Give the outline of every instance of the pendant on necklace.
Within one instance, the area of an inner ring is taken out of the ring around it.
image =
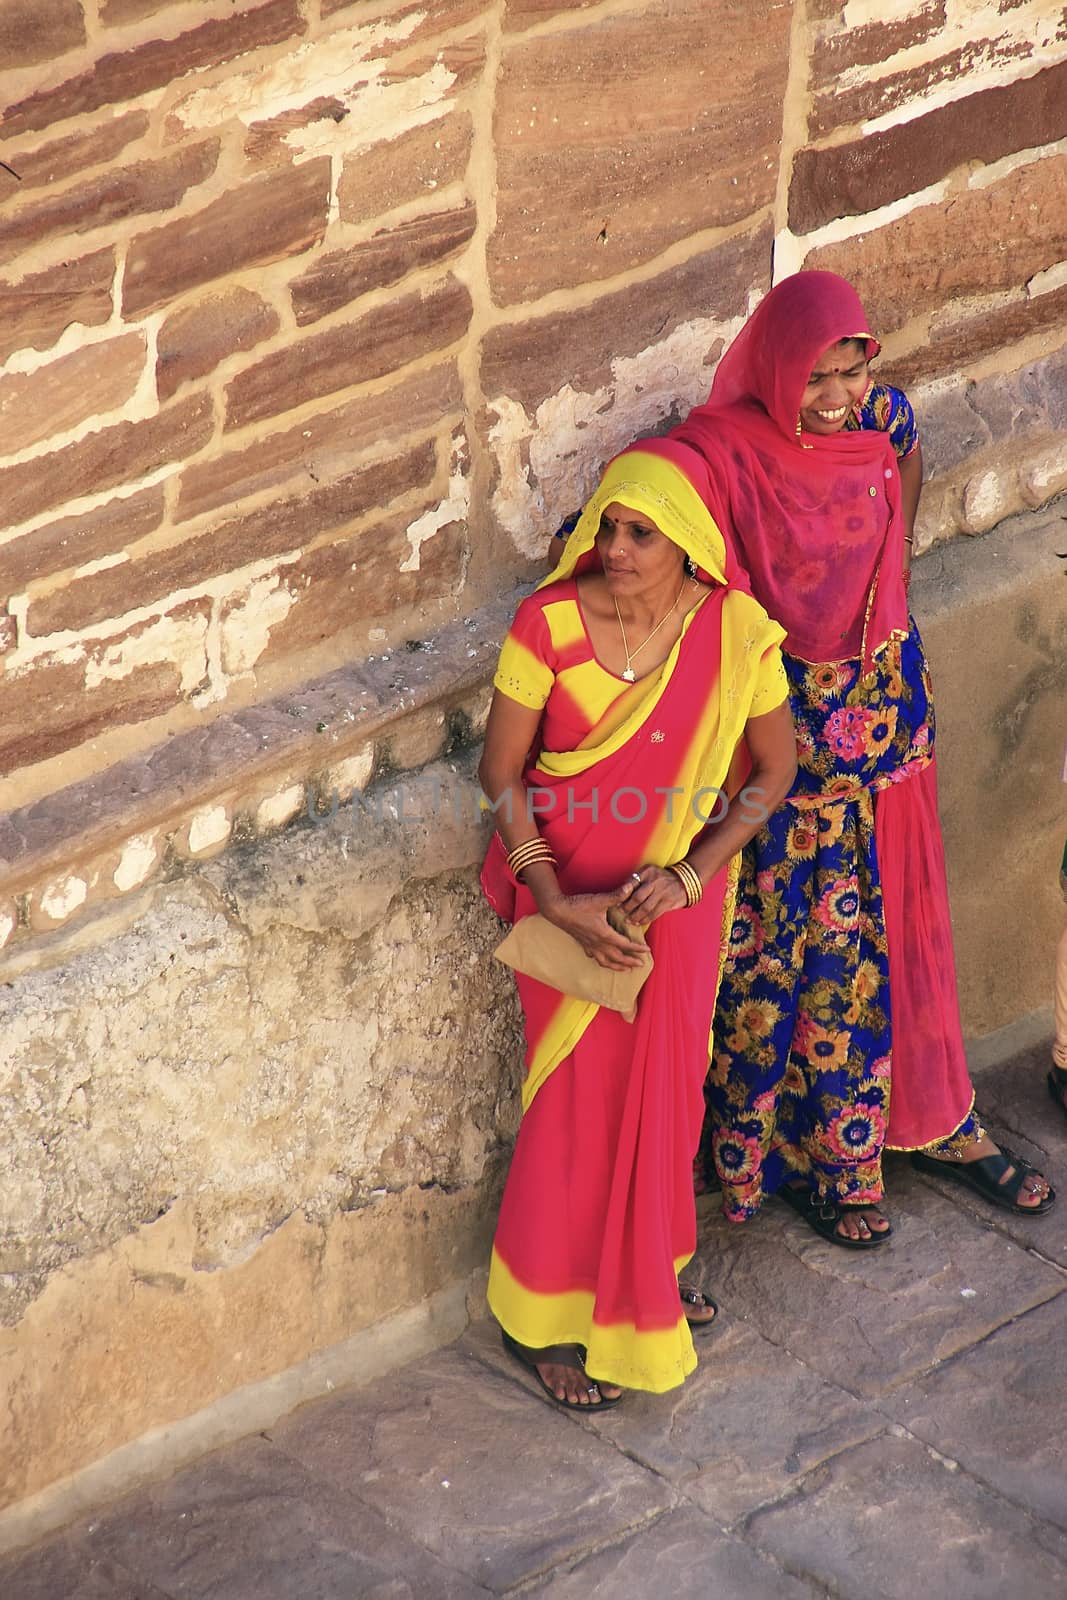
[[[635,672],[632,668],[628,668],[622,672],[621,677],[627,682],[632,683],[636,680],[636,676]]]

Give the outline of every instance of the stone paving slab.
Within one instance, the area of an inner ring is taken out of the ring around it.
[[[164,1592],[123,1570],[117,1563],[96,1553],[91,1535],[83,1527],[76,1535],[64,1534],[47,1546],[34,1549],[10,1562],[0,1562],[0,1593],[8,1600],[171,1600]]]
[[[704,1281],[731,1315],[749,1320],[767,1337],[828,1379],[857,1396],[878,1397],[981,1340],[1000,1325],[1061,1293],[1066,1284],[1060,1270],[1015,1245],[950,1195],[922,1182],[907,1162],[892,1164],[889,1204],[896,1235],[888,1245],[866,1252],[850,1251],[823,1240],[797,1215],[772,1197],[753,1221],[738,1225],[724,1222],[716,1200],[699,1225],[698,1261]]]
[[[584,1553],[590,1545],[621,1536],[671,1505],[670,1487],[635,1464],[576,1417],[454,1346],[408,1367],[390,1382],[306,1407],[270,1432],[276,1446],[325,1480],[344,1486],[448,1565],[497,1592],[542,1574],[560,1561]]]
[[[1051,1600],[1067,1592],[1067,1537],[1047,1524],[1041,1523],[942,1460],[917,1440],[884,1436],[845,1453],[809,1477],[798,1492],[777,1506],[754,1513],[747,1528],[752,1540],[795,1570],[801,1569],[837,1596],[883,1600]]]
[[[1067,1117],[1057,1111],[1044,1082],[1050,1063],[1048,1043],[1044,1040],[977,1078],[976,1103],[992,1137],[1010,1147],[1045,1174],[1061,1198],[1059,1204],[1044,1217],[1030,1218],[994,1205],[966,1187],[923,1173],[922,1182],[945,1194],[1019,1244],[1067,1268]]]
[[[676,1485],[684,1485],[684,1494],[719,1523],[729,1526],[761,1504],[779,1498],[803,1472],[884,1428],[883,1418],[767,1340],[754,1329],[722,1313],[719,1329],[695,1341],[701,1365],[681,1389],[662,1395],[630,1395],[623,1404],[595,1420],[595,1427],[624,1451]]]
[[[971,1352],[888,1397],[882,1408],[939,1453],[959,1461],[968,1473],[1067,1531],[1067,1294],[1005,1326]]]
[[[676,1600],[690,1596],[706,1600],[729,1596],[739,1600],[819,1600],[827,1590],[787,1573],[771,1559],[717,1528],[713,1522],[694,1508],[685,1507],[661,1517],[626,1540],[583,1559],[523,1593],[541,1600],[644,1600],[658,1594]]]
[[[155,1488],[119,1503],[94,1526],[91,1547],[149,1586],[128,1594],[153,1600],[159,1590],[170,1600],[369,1600],[484,1600],[489,1591],[441,1563],[372,1508],[315,1475],[258,1436],[216,1454]],[[79,1589],[56,1591],[47,1600],[83,1600]],[[125,1589],[103,1590],[100,1600],[128,1600]]]

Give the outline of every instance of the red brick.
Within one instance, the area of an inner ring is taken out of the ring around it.
[[[56,452],[0,470],[0,498],[6,523],[11,527],[82,495],[96,493],[136,479],[170,461],[189,456],[206,443],[212,434],[212,410],[209,396],[200,393],[175,403],[147,420],[112,425]]]
[[[927,309],[1024,285],[1029,278],[1067,257],[1067,155],[1050,156],[1014,171],[997,184],[956,194],[942,204],[921,207],[884,228],[812,252],[804,263],[807,268],[835,271],[849,278],[859,292],[873,327],[883,336]],[[977,242],[978,248],[945,249],[949,240]]]
[[[613,276],[647,262],[698,231],[740,222],[774,200],[788,62],[791,5],[775,0],[751,0],[744,7],[709,5],[706,0],[653,0],[639,11],[626,10],[570,31],[535,34],[505,50],[496,95],[497,225],[488,250],[493,297],[504,304],[526,301],[565,287]]]
[[[357,320],[305,338],[265,358],[232,381],[226,389],[227,410],[225,428],[232,429],[293,408],[308,401],[378,378],[461,338],[467,329],[472,309],[468,289],[452,280],[424,293],[414,293],[370,311]]]
[[[969,44],[912,68],[865,82],[852,89],[837,88],[816,100],[808,136],[815,137],[846,124],[873,120],[912,102],[942,84],[958,81],[994,62],[1002,64],[1029,56],[1031,46],[1024,41],[1007,39],[997,47],[986,41]]]
[[[457,592],[462,583],[467,550],[467,531],[461,523],[449,523],[421,545],[419,570],[405,573],[399,569],[411,552],[405,529],[417,513],[366,527],[355,537],[322,547],[284,569],[281,580],[296,600],[283,620],[271,628],[269,645],[257,663],[260,667],[270,661],[316,649],[326,641],[351,636],[353,648],[364,647],[368,628],[381,620],[395,628],[398,610],[411,605],[441,602]]]
[[[8,213],[0,223],[0,259],[8,259],[28,247],[38,245],[58,235],[75,235],[137,214],[167,209],[178,203],[189,189],[206,180],[213,172],[218,161],[219,142],[212,138],[157,160],[103,172],[42,200],[34,201]]]
[[[214,292],[170,315],[160,328],[157,341],[158,358],[156,370],[157,388],[160,399],[167,399],[184,383],[209,373],[234,352],[249,349],[277,332],[279,325],[277,313],[255,291],[235,285]]]
[[[14,351],[22,348],[47,349],[53,345],[67,326],[75,321],[93,327],[108,321],[112,310],[111,291],[115,273],[115,252],[108,248],[12,282],[0,282],[0,359],[5,359]]]
[[[81,0],[5,0],[0,12],[0,61],[6,71],[40,62],[48,62],[83,43],[86,38]]]
[[[1063,134],[1062,106],[1067,95],[1067,64],[1066,60],[1018,82],[975,93],[889,129],[852,142],[823,149],[805,148],[795,158],[789,197],[789,225],[794,233],[805,234],[838,217],[862,215],[940,180],[959,165],[976,161],[991,163],[1008,154],[1058,140]]]
[[[529,413],[566,383],[587,392],[614,383],[613,364],[619,357],[632,356],[666,338],[681,324],[702,316],[724,322],[745,314],[750,291],[770,288],[771,233],[768,224],[748,235],[734,240],[640,284],[602,296],[581,308],[524,319],[521,324],[497,326],[485,338],[481,371],[482,390],[489,401],[505,395],[519,401]]]
[[[215,278],[300,253],[321,240],[326,226],[330,179],[330,158],[326,157],[258,177],[225,194],[200,211],[133,238],[129,248],[123,290],[123,313],[132,316],[166,303],[176,295]]]
[[[0,770],[7,772],[52,758],[123,725],[138,724],[172,709],[185,698],[178,664],[163,661],[139,667],[123,678],[107,678],[92,689],[86,689],[87,662],[67,663],[48,658],[0,676]],[[169,614],[176,620],[207,612],[202,602],[191,602]],[[102,643],[93,654],[99,658],[115,641]],[[139,624],[129,635],[144,631],[147,624]]]
[[[146,344],[144,333],[136,331],[99,344],[89,345],[28,374],[14,373],[0,379],[0,455],[14,455],[22,448],[65,431],[95,415],[115,410],[132,396],[145,366]]]
[[[144,111],[132,111],[86,131],[30,147],[16,149],[6,153],[4,158],[20,177],[20,195],[37,186],[56,183],[89,167],[110,160],[147,131],[149,119]]]
[[[113,499],[95,510],[64,518],[37,529],[3,546],[3,576],[9,593],[21,592],[29,582],[121,551],[156,529],[162,522],[164,511],[164,494],[162,486],[156,486],[127,497]]]
[[[333,252],[319,257],[291,286],[292,303],[297,323],[304,326],[337,310],[367,292],[392,285],[413,271],[453,258],[471,240],[476,224],[476,211],[472,203],[455,209],[412,218],[375,234],[371,239],[346,251]]]
[[[30,605],[27,621],[31,632],[40,637],[61,629],[81,629],[149,604],[176,591],[196,587],[227,572],[235,572],[255,561],[297,550],[324,533],[339,528],[416,487],[424,487],[434,476],[437,455],[431,442],[388,460],[365,467],[325,488],[278,500],[263,508],[221,524],[186,542],[76,580],[56,593]]]
[[[245,139],[245,155],[250,165],[257,167],[285,163],[292,164],[299,152],[286,142],[288,135],[322,121],[342,122],[349,112],[343,101],[331,96],[319,96],[304,106],[286,111],[273,118],[252,124]]]
[[[471,150],[474,129],[467,113],[454,113],[346,156],[338,188],[339,211],[342,221],[361,223],[381,214],[384,196],[389,207],[410,203],[464,177]]]
[[[307,418],[300,426],[267,435],[246,446],[189,466],[182,474],[175,520],[183,520],[297,479],[311,484],[326,483],[344,475],[359,458],[379,449],[384,441],[419,432],[463,409],[463,394],[455,362],[447,362],[411,377],[386,390],[359,397],[334,410]]]
[[[130,99],[165,86],[199,67],[218,67],[251,50],[283,41],[306,30],[297,0],[267,0],[264,5],[197,26],[173,38],[152,40],[137,48],[103,55],[92,67],[56,87],[38,90],[9,108],[0,121],[0,137],[5,139],[54,125],[60,121]]]
[[[946,0],[922,0],[916,11],[897,19],[843,27],[837,32],[816,41],[811,54],[811,80],[814,87],[821,88],[830,83],[837,75],[851,67],[875,65],[889,60],[894,54],[929,40],[946,25]]]

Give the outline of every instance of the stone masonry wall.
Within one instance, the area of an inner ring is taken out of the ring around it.
[[[1023,914],[1006,968],[973,873],[955,899],[965,1021],[980,1031],[1042,1001],[1058,803],[1050,753],[1067,683],[1067,644],[1051,578],[1067,480],[1067,21],[1049,0],[9,0],[0,7],[0,1041],[0,1357],[0,1505],[34,1504],[113,1452],[302,1361],[471,1273],[483,1259],[514,1108],[519,1039],[512,991],[486,958],[497,930],[474,888],[485,831],[467,802],[495,652],[519,588],[541,571],[548,537],[616,449],[705,398],[719,354],[769,285],[801,266],[828,266],[855,279],[884,344],[883,371],[907,385],[920,413],[928,478],[918,533],[917,606],[930,605],[932,658],[951,712],[944,758],[948,863],[970,863],[980,817],[983,882],[1010,873]],[[391,824],[374,799],[427,778],[467,796],[448,822]],[[995,715],[980,741],[967,736],[976,681],[996,684]]]

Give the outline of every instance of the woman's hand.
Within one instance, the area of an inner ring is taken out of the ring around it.
[[[601,966],[613,970],[626,970],[641,966],[647,959],[647,948],[644,944],[631,940],[611,927],[607,919],[607,912],[611,907],[621,906],[629,918],[629,897],[637,886],[630,880],[615,890],[607,893],[566,896],[558,893],[537,907],[548,920],[574,937],[587,955]]]
[[[687,904],[685,889],[677,875],[662,867],[644,864],[639,870],[640,884],[634,883],[632,895],[626,900],[625,911],[627,918],[637,926],[645,927],[665,912],[685,908]]]

